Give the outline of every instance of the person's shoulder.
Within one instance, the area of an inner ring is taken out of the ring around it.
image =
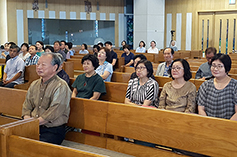
[[[17,62],[22,64],[23,62],[24,64],[24,60],[18,56],[16,59]]]
[[[209,66],[208,62],[204,62],[206,63],[202,63],[200,66],[200,68],[206,67]]]
[[[36,80],[35,80],[31,83],[29,88],[35,88],[36,86],[37,85],[41,83],[41,79],[40,78]]]
[[[172,83],[171,85],[172,81],[168,81],[170,82],[165,83],[163,87],[164,88],[171,88],[172,87]]]
[[[187,84],[188,88],[193,89],[195,88],[196,90],[196,86],[194,85],[195,84],[189,81],[187,81]]]
[[[201,85],[200,87],[203,86],[201,87],[206,87],[214,83],[213,80],[214,82],[213,77],[212,79],[204,81]]]
[[[150,77],[149,76],[148,84],[153,84],[158,85],[158,82],[152,78]]]
[[[158,67],[164,66],[166,63],[167,62],[163,62],[159,64]]]
[[[230,83],[231,83],[237,86],[237,80],[233,78],[231,78]]]
[[[92,76],[94,79],[96,84],[97,81],[103,81],[104,82],[102,77],[98,74],[97,73],[93,76]]]
[[[34,57],[39,59],[40,58],[36,53]]]

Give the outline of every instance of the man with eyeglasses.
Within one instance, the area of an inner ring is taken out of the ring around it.
[[[163,52],[165,62],[159,64],[157,69],[156,74],[158,76],[163,76],[168,77],[171,75],[168,72],[171,67],[171,63],[173,62],[173,58],[174,50],[171,48],[165,48]]]
[[[210,79],[212,77],[211,68],[210,70],[211,66],[211,61],[214,56],[215,56],[217,51],[216,48],[212,47],[210,47],[206,49],[205,52],[206,57],[207,61],[206,63],[201,64],[197,72],[196,73],[195,79],[199,79],[204,80]]]

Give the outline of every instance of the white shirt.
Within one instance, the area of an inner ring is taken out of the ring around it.
[[[143,53],[147,52],[146,51],[145,47],[141,47],[143,48],[138,47],[136,50],[136,52]]]
[[[155,47],[153,50],[152,47],[150,47],[147,52],[148,53],[154,53],[158,54],[159,52],[158,48]]]
[[[30,53],[26,53],[24,57],[23,55],[23,52],[19,54],[19,57],[24,61],[31,56]]]

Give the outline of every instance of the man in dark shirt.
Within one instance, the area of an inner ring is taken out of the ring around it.
[[[60,59],[60,64],[59,68],[57,72],[57,75],[62,79],[67,82],[68,86],[70,82],[70,80],[69,75],[62,69],[63,65],[63,61],[64,63],[62,55],[58,53],[56,53]]]
[[[66,54],[61,50],[60,49],[61,43],[59,41],[55,41],[54,44],[54,53],[59,53],[63,56],[63,60],[66,61]]]
[[[66,55],[68,51],[65,47],[66,45],[66,42],[63,40],[60,42],[61,44],[60,48]]]
[[[105,47],[110,50],[110,56],[112,57],[108,58],[107,57],[107,61],[112,64],[113,68],[113,70],[115,70],[115,66],[117,59],[117,53],[115,53],[112,49],[112,43],[110,41],[106,41],[108,42],[105,42]]]

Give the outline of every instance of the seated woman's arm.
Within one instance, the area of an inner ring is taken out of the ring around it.
[[[196,87],[194,86],[191,92],[188,93],[187,98],[187,104],[186,108],[184,112],[187,113],[195,113],[196,109],[196,105],[195,101],[196,95]]]
[[[237,121],[237,105],[235,105],[235,114],[229,119],[232,120]]]
[[[153,101],[148,100],[144,100],[142,107],[143,106],[150,106],[152,102]]]
[[[205,111],[205,107],[203,106],[198,106],[198,114],[200,115],[207,116],[206,112]]]
[[[131,66],[133,63],[134,61],[132,60],[134,59],[130,60],[131,61],[124,66],[128,67]]]
[[[110,76],[109,75],[113,73],[113,68],[112,64],[107,64],[106,68],[105,69],[103,74],[101,75],[100,75],[104,81],[106,79]]]
[[[103,80],[107,79],[107,78],[110,74],[110,72],[106,71],[104,71],[103,75],[99,75],[103,78]]]
[[[76,97],[76,96],[78,93],[76,88],[74,88],[72,94],[71,98],[72,97]]]
[[[166,96],[167,98],[166,90],[165,86],[164,86],[160,95],[159,102],[158,110],[159,109],[165,109],[166,105]]]
[[[97,92],[93,92],[93,96],[89,99],[92,100],[98,100],[101,94],[102,93]]]
[[[127,98],[125,98],[125,104],[127,104],[137,106],[137,104],[131,102],[131,100]]]

